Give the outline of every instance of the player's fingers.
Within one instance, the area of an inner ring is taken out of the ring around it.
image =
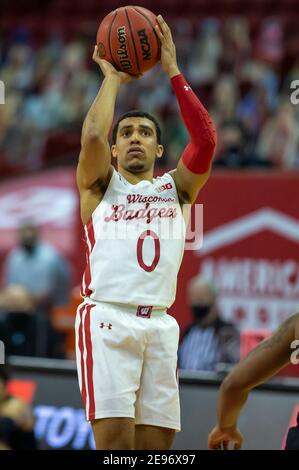
[[[242,440],[235,442],[234,446],[234,450],[240,450],[242,446]]]
[[[157,35],[161,42],[163,42],[165,39],[163,33],[162,33],[160,28],[159,25],[155,25],[155,31]]]
[[[229,441],[223,441],[222,444],[222,449],[224,450],[228,450]]]
[[[94,61],[97,56],[98,52],[97,44],[96,46],[95,44],[92,58]]]
[[[209,441],[208,445],[208,449],[211,450],[221,450],[221,443],[217,441]]]
[[[170,33],[170,29],[166,23],[161,15],[158,15],[157,19],[160,26],[162,30],[164,35],[167,37],[169,37]]]

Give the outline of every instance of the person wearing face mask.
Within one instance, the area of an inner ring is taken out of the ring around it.
[[[52,357],[64,357],[62,341],[52,327],[49,318],[49,313],[52,308],[58,305],[68,305],[70,285],[70,272],[68,264],[56,251],[53,247],[41,242],[37,227],[29,223],[21,226],[18,233],[18,244],[7,256],[4,266],[4,285],[0,292],[0,331],[1,339],[6,342],[6,354]]]
[[[223,122],[220,126],[217,153],[214,162],[214,167],[232,169],[237,168],[260,167],[267,167],[271,166],[271,161],[262,160],[253,148],[252,143],[246,129],[239,120],[228,120]]]
[[[203,371],[212,371],[216,369],[218,363],[235,363],[239,360],[240,344],[238,331],[232,324],[227,322],[220,318],[216,290],[212,284],[199,277],[194,277],[190,282],[188,286],[188,299],[192,312],[193,322],[187,329],[181,341],[178,354],[179,368],[183,369]]]

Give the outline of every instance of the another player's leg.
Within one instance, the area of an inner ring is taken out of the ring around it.
[[[134,419],[130,418],[105,418],[103,419],[94,420],[91,422],[97,450],[130,450],[134,449],[135,423]]]
[[[174,429],[165,428],[156,426],[144,425],[135,425],[135,450],[169,450],[171,447],[174,439],[175,433]]]

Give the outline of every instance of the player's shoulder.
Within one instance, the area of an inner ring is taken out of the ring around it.
[[[168,189],[168,190],[175,189],[175,183],[174,179],[171,175],[170,172],[165,172],[165,173],[161,175],[156,177],[154,183],[156,187],[161,188],[165,190]]]

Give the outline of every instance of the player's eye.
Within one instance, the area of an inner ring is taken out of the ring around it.
[[[128,137],[130,135],[130,131],[126,130],[127,131],[123,131],[122,134],[124,137]]]
[[[143,130],[142,133],[142,135],[149,136],[150,134],[151,133],[147,130]]]

